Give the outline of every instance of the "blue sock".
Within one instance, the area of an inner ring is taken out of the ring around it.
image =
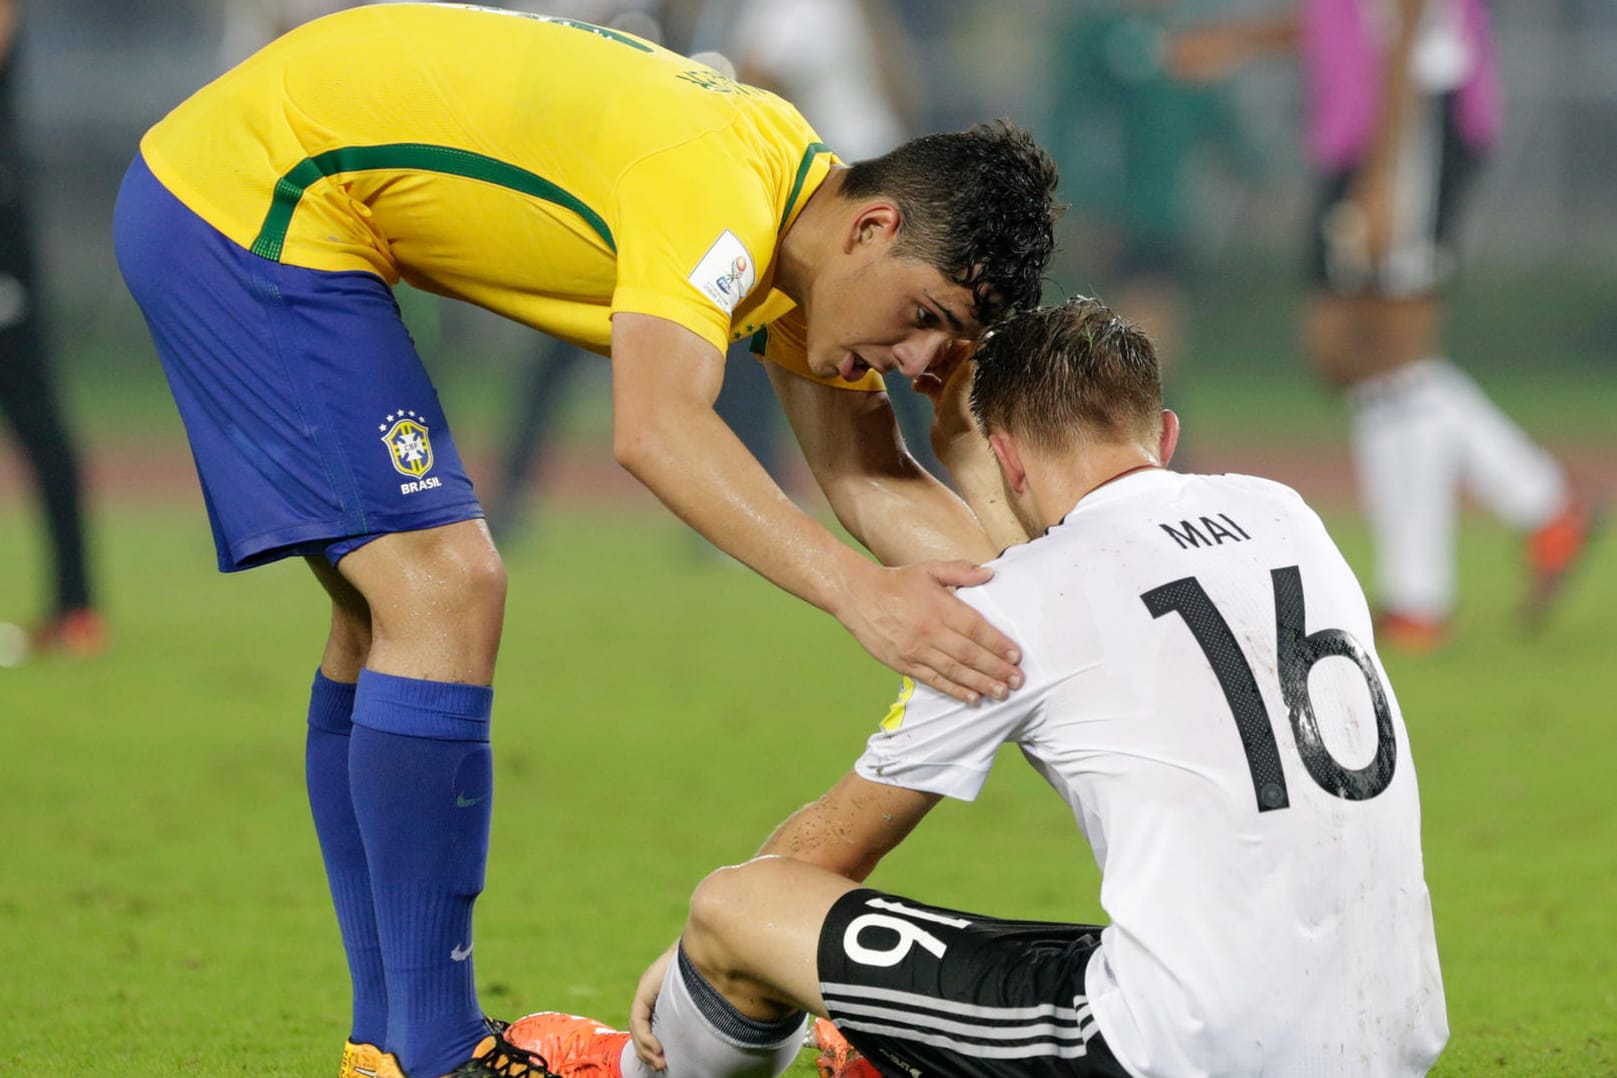
[[[378,937],[367,861],[350,794],[349,756],[355,686],[329,680],[317,671],[311,692],[305,760],[308,797],[350,971],[352,986],[352,1025],[350,1040],[380,1045],[386,1034],[388,1007],[381,949]]]
[[[350,753],[350,788],[368,862],[387,985],[388,1025],[384,1047],[397,1055],[406,1074],[433,1076],[444,1074],[467,1060],[486,1032],[472,974],[472,906],[483,885],[488,851],[493,779],[489,732],[493,688],[398,677],[365,670],[359,676]]]

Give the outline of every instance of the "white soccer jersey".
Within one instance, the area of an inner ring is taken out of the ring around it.
[[[907,688],[855,768],[869,780],[970,800],[977,796],[1001,743],[1012,742],[1070,805],[1103,873],[1101,901],[1110,921],[1086,977],[1087,1002],[1110,1048],[1130,1072],[1143,1076],[1249,1075],[1370,1078],[1424,1074],[1447,1042],[1447,1021],[1421,853],[1418,795],[1404,722],[1373,646],[1371,621],[1361,589],[1318,518],[1290,488],[1257,478],[1148,471],[1117,480],[1086,496],[1060,526],[995,561],[993,581],[959,594],[1022,645],[1026,685],[1005,702],[968,707],[924,687]]]

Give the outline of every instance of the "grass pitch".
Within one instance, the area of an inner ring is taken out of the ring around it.
[[[303,707],[326,624],[321,597],[305,569],[291,563],[229,578],[215,573],[201,508],[190,503],[103,515],[98,535],[116,648],[94,663],[41,662],[0,674],[0,1075],[41,1076],[108,1066],[125,1078],[201,1075],[307,1076],[334,1073],[347,1018],[346,977],[302,790]],[[555,1007],[622,1024],[637,973],[678,931],[689,889],[711,867],[747,857],[776,822],[842,774],[888,703],[895,683],[829,620],[702,548],[666,514],[610,518],[562,510],[506,552],[513,583],[496,706],[497,811],[488,889],[479,907],[478,974],[487,1009],[504,1016]],[[1426,852],[1453,1032],[1439,1075],[1617,1076],[1617,810],[1610,604],[1617,591],[1617,544],[1608,539],[1549,631],[1525,642],[1508,627],[1518,579],[1511,538],[1473,523],[1462,547],[1463,618],[1452,649],[1430,660],[1388,659],[1420,768]],[[944,804],[872,882],[934,902],[1020,917],[1098,920],[1097,872],[1062,805],[1011,755],[975,806]],[[39,555],[31,515],[12,507],[0,520],[0,618],[35,609]],[[1365,564],[1362,534],[1341,520],[1338,533],[1356,566]]]

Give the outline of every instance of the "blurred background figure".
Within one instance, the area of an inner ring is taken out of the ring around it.
[[[1614,394],[1617,203],[1610,196],[1610,177],[1617,169],[1617,104],[1610,59],[1617,47],[1617,6],[1606,0],[1542,0],[1491,11],[1507,120],[1464,214],[1467,273],[1443,302],[1453,312],[1452,347],[1473,377],[1570,463],[1572,471],[1606,499],[1617,496],[1609,404]],[[138,136],[176,102],[253,46],[222,46],[234,34],[264,39],[286,25],[262,15],[272,3],[303,19],[317,0],[53,0],[26,5],[28,57],[10,79],[32,172],[32,234],[48,276],[58,377],[83,376],[65,389],[81,434],[117,431],[118,445],[93,460],[101,511],[151,502],[154,482],[189,485],[191,470],[152,364],[133,361],[128,342],[141,332],[138,314],[120,286],[107,239],[114,195]],[[1301,64],[1248,65],[1240,79],[1201,85],[1228,95],[1242,124],[1234,135],[1221,130],[1212,94],[1213,133],[1196,132],[1179,176],[1187,328],[1195,352],[1169,380],[1205,468],[1271,473],[1334,507],[1352,496],[1347,417],[1292,360],[1295,305],[1309,292],[1295,268],[1298,230],[1309,208],[1301,176],[1324,166],[1303,160],[1309,97]],[[1083,105],[1059,106],[1077,47],[1070,23],[1105,8],[1163,28],[1174,42],[1187,24],[1273,10],[1287,0],[1180,0],[1169,14],[1110,0],[1033,0],[1021,5],[980,0],[882,0],[903,29],[876,37],[900,128],[910,135],[1007,115],[1059,143],[1052,115],[1079,126],[1114,109],[1102,93]],[[537,368],[533,355],[551,344],[521,328],[407,288],[399,296],[430,369],[461,412],[479,487],[497,526],[503,523],[499,456],[539,447],[508,488],[528,499],[600,501],[617,472],[606,451],[606,367],[578,358],[567,372]],[[1105,222],[1088,209],[1091,167],[1115,194],[1121,120],[1096,121],[1080,141],[1074,134],[1061,197],[1074,203],[1063,237],[1068,262],[1056,279],[1065,291],[1096,291],[1149,323],[1138,298],[1118,294],[1122,265],[1101,251]],[[745,0],[669,0],[611,4],[542,0],[551,12],[648,32],[622,19],[660,17],[670,46],[700,47],[724,51],[762,78],[739,44]],[[0,574],[0,620],[36,622],[33,534],[37,497],[29,458],[20,450],[0,472],[0,517],[25,539],[25,557]],[[1260,146],[1264,170],[1256,190],[1230,138]],[[1486,551],[1498,532],[1485,526],[1466,530],[1462,551]],[[769,421],[779,456],[795,459],[772,407],[751,412]],[[827,115],[812,117],[839,154],[855,156]],[[531,401],[554,412],[536,422],[518,414]],[[1485,590],[1461,586],[1467,607],[1485,605]],[[758,371],[750,358],[736,364],[732,381]],[[902,408],[907,387],[892,379],[895,403]],[[796,44],[814,53],[820,38],[808,34]],[[907,439],[918,456],[928,447],[919,433]]]
[[[16,0],[0,0],[0,404],[34,482],[50,548],[52,585],[45,615],[30,631],[7,630],[6,661],[15,663],[29,654],[53,653],[84,658],[102,652],[108,639],[105,624],[94,603],[88,566],[79,452],[62,413],[47,340],[27,187],[27,168],[21,144],[15,98],[20,15]]]
[[[491,534],[502,544],[533,525],[537,490],[559,447],[565,400],[580,391],[581,378],[600,359],[587,351],[563,341],[541,336],[534,346],[531,359],[522,364],[499,445],[486,506]],[[610,26],[659,43],[667,43],[656,0],[637,2],[622,0],[532,0],[502,6]],[[736,428],[743,442],[778,480],[773,460],[761,454],[757,442]],[[456,311],[453,317],[480,317],[480,313]]]
[[[594,361],[587,352],[560,341],[542,340],[532,361],[521,374],[500,447],[493,484],[487,501],[489,527],[497,540],[506,541],[533,523],[535,498],[545,470],[555,457],[564,411],[559,405]],[[727,26],[735,4],[607,0],[576,0],[572,3],[539,1],[508,5],[535,12],[572,18],[620,29],[689,55],[704,50],[698,59],[734,75],[733,66],[720,49],[726,42],[714,33]],[[775,481],[789,492],[790,486],[780,451],[779,423],[766,375],[741,341],[727,353],[725,383],[715,409]]]
[[[843,162],[876,157],[921,131],[918,75],[910,38],[899,12],[886,0],[689,0],[682,6],[696,13],[692,44],[697,51],[714,49],[731,58],[738,80],[770,90],[792,102]],[[745,363],[731,362],[719,411],[732,423],[757,424],[750,437],[780,441],[784,433],[763,366],[748,356]],[[931,405],[900,376],[886,380],[910,452],[926,469],[947,479],[930,446]],[[760,458],[780,464],[779,448]]]
[[[882,154],[912,134],[913,66],[897,14],[882,0],[667,0],[661,3],[606,3],[528,3],[507,5],[589,21],[634,33],[694,58],[742,81],[773,91],[794,103],[843,161],[853,161]],[[585,353],[559,342],[546,342],[521,379],[488,501],[489,526],[497,539],[507,539],[531,522],[536,485],[556,445],[563,387],[575,382],[590,361]],[[796,487],[785,425],[765,370],[745,340],[730,348],[717,412],[776,482],[790,493]],[[887,381],[910,451],[928,470],[944,475],[929,445],[930,405],[896,375]]]
[[[843,160],[863,160],[888,151],[914,132],[917,87],[910,45],[896,11],[884,0],[730,0],[734,11],[729,48],[739,80],[769,89],[792,101]],[[723,0],[708,0],[708,21],[724,6]]]
[[[1404,650],[1431,651],[1444,643],[1455,600],[1454,554],[1458,496],[1463,487],[1506,523],[1525,534],[1528,581],[1522,616],[1530,628],[1539,625],[1592,531],[1593,509],[1576,495],[1562,466],[1506,416],[1443,351],[1440,289],[1452,272],[1457,211],[1476,171],[1498,139],[1501,117],[1499,76],[1487,11],[1480,0],[1303,0],[1294,9],[1185,31],[1175,39],[1172,64],[1183,77],[1206,81],[1227,75],[1252,55],[1296,49],[1303,61],[1308,100],[1308,151],[1319,185],[1310,241],[1311,300],[1304,325],[1307,345],[1318,374],[1347,395],[1360,500],[1372,533],[1381,638]]]
[[[1062,194],[1071,206],[1063,223],[1067,240],[1057,282],[1068,292],[1106,296],[1110,306],[1142,326],[1153,337],[1164,368],[1171,368],[1189,349],[1187,283],[1200,210],[1197,184],[1208,150],[1233,165],[1248,185],[1264,170],[1257,147],[1247,138],[1225,88],[1182,81],[1168,67],[1168,46],[1174,29],[1223,9],[1209,0],[1083,0],[1053,14],[1049,37],[1049,116],[1043,129],[1061,170]]]
[[[222,73],[276,38],[305,22],[366,1],[362,0],[226,0],[223,11],[222,32],[219,48],[218,68]]]

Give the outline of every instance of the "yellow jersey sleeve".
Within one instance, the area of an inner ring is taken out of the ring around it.
[[[644,157],[625,170],[616,187],[613,215],[618,225],[617,279],[611,302],[611,313],[632,312],[662,317],[692,330],[722,352],[729,346],[736,311],[772,269],[779,210],[766,183],[737,183],[735,177],[750,173],[755,166],[734,150],[737,142],[721,131],[710,133]]]
[[[320,271],[362,271],[468,302],[604,354],[610,349],[612,315],[622,310],[657,316],[686,327],[721,351],[791,311],[793,300],[773,287],[779,240],[836,164],[836,157],[790,103],[632,35],[563,18],[450,3],[390,3],[354,6],[298,27],[194,94],[144,135],[140,150],[159,181],[224,236],[263,258]],[[771,357],[805,374],[801,327]]]
[[[808,367],[806,350],[806,321],[801,308],[795,308],[771,323],[752,338],[751,349],[756,356],[808,380],[839,389],[870,392],[886,391],[882,375],[870,370],[858,381],[848,382],[835,375],[827,377],[814,374]]]

